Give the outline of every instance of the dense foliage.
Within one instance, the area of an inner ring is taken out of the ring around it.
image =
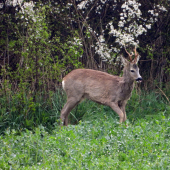
[[[125,56],[124,46],[130,50],[134,45],[139,46],[138,50],[141,56],[140,64],[141,72],[144,79],[143,87],[147,90],[159,85],[162,89],[162,81],[169,87],[169,48],[170,8],[169,2],[166,0],[159,1],[155,0],[151,1],[136,0],[124,1],[108,1],[98,0],[84,1],[80,0],[54,1],[29,1],[25,2],[21,0],[17,1],[12,1],[4,1],[1,5],[0,11],[1,25],[0,42],[1,46],[0,53],[0,58],[1,88],[6,91],[6,88],[12,88],[16,90],[21,86],[29,85],[33,91],[37,90],[54,90],[61,79],[67,72],[75,68],[82,67],[82,63],[86,68],[100,69],[120,75],[120,68],[119,57],[122,52]]]

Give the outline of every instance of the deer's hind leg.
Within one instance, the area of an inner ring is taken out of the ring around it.
[[[63,125],[67,126],[68,124],[68,117],[70,113],[71,110],[78,104],[77,99],[76,101],[74,97],[70,98],[66,101],[68,102],[66,103],[61,111],[61,115],[60,118],[62,122]]]
[[[66,104],[64,106],[62,110],[61,111],[60,119],[61,119],[63,125],[67,126],[68,124],[68,117],[70,113],[71,110],[77,105],[78,105],[78,104],[82,99],[82,94],[77,94],[74,96],[68,95]]]

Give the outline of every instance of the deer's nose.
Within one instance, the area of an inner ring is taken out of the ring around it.
[[[142,77],[140,77],[135,80],[138,82],[142,82]]]

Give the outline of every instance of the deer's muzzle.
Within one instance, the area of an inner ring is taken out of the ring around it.
[[[142,77],[140,77],[136,79],[136,81],[141,83],[142,81]]]

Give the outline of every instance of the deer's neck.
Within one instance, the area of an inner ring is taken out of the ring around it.
[[[130,93],[133,89],[134,85],[134,80],[131,80],[124,78],[124,85],[125,89],[127,89]]]
[[[125,90],[127,93],[128,94],[129,92],[129,95],[132,91],[134,87],[134,80],[130,78],[130,76],[126,73],[128,72],[124,71],[123,77],[122,77],[124,81],[124,85],[123,85]]]

